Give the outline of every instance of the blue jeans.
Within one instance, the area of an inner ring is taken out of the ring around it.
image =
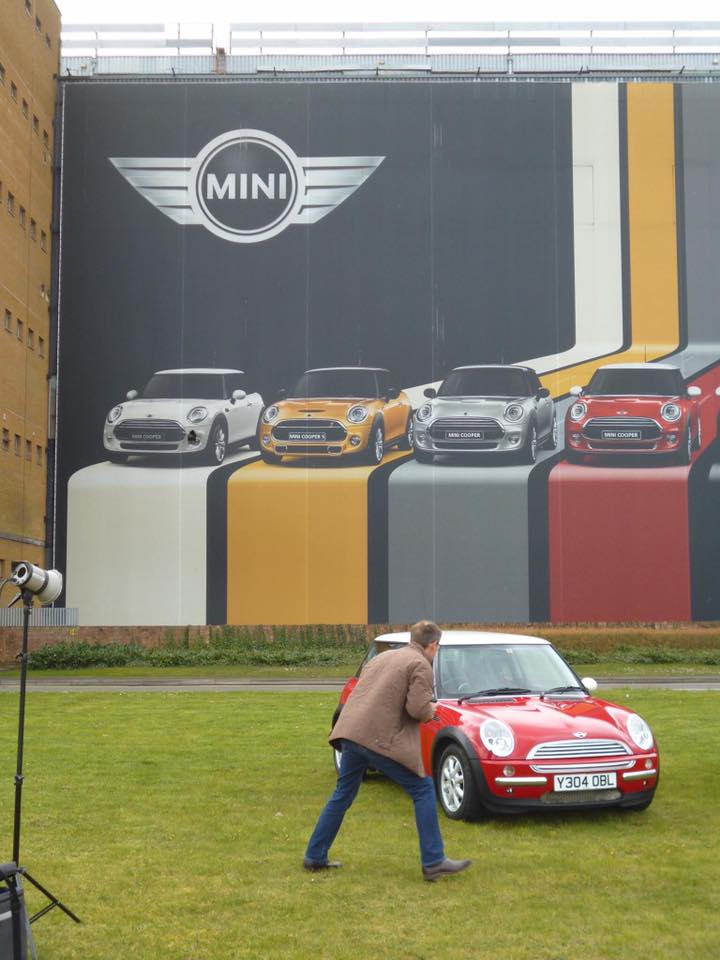
[[[421,864],[425,867],[432,866],[444,860],[444,848],[439,826],[433,781],[431,777],[420,777],[400,764],[351,741],[343,740],[340,770],[335,790],[321,813],[307,847],[305,858],[316,863],[327,863],[329,850],[341,826],[344,816],[356,797],[365,771],[369,767],[373,767],[400,785],[413,800],[416,825],[419,839]]]

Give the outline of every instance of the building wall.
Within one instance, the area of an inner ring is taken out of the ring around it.
[[[0,12],[0,578],[8,576],[14,562],[23,559],[44,564],[48,426],[48,368],[50,352],[51,223],[52,218],[54,115],[59,54],[60,12],[51,0],[2,0]]]

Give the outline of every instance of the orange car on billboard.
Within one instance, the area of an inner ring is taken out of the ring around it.
[[[283,457],[342,457],[350,454],[368,464],[380,464],[387,448],[394,446],[407,450],[413,447],[413,421],[411,404],[404,392],[392,385],[389,371],[383,368],[367,367],[334,367],[308,370],[301,376],[290,395],[267,407],[260,418],[258,433],[261,456],[266,463],[278,463]]]

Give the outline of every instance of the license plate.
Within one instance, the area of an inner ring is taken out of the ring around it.
[[[476,431],[446,431],[446,440],[484,440],[484,432]]]
[[[602,439],[607,440],[642,440],[642,434],[640,430],[602,430]]]
[[[327,441],[327,434],[324,432],[319,432],[291,431],[288,435],[288,440],[298,442],[323,442]]]
[[[555,775],[555,791],[561,792],[606,789],[615,788],[617,783],[617,774],[613,772],[597,772],[599,773]]]
[[[163,435],[159,433],[137,432],[133,432],[130,436],[130,440],[147,442],[148,441],[160,441],[163,439]]]

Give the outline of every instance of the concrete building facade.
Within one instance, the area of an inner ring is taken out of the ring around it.
[[[10,575],[14,563],[22,559],[45,564],[46,531],[45,526],[48,453],[48,376],[50,357],[50,331],[54,117],[60,41],[60,12],[51,0],[4,0],[0,5],[0,580]]]

